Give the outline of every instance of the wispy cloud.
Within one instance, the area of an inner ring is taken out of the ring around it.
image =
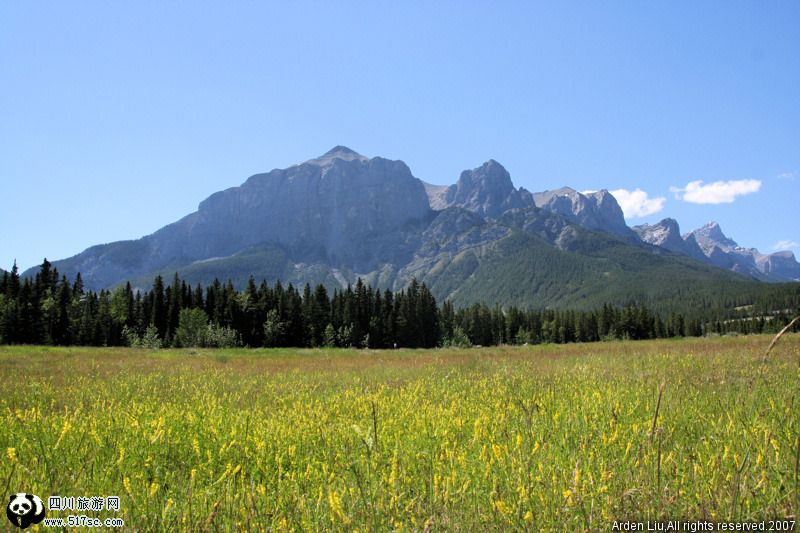
[[[777,175],[778,179],[780,179],[790,181],[794,181],[796,176],[796,172],[784,172]]]
[[[674,187],[670,187],[670,191],[674,193],[676,198],[680,199],[687,202],[699,204],[713,204],[730,203],[734,201],[736,197],[757,192],[761,186],[761,181],[753,179],[718,181],[704,185],[702,180],[692,181],[682,188]]]
[[[797,242],[790,240],[780,240],[773,246],[773,250],[790,250],[798,248],[800,246]]]
[[[647,192],[638,188],[632,191],[624,189],[619,189],[610,191],[620,205],[626,219],[642,217],[657,213],[663,209],[666,198],[663,197],[649,198]]]

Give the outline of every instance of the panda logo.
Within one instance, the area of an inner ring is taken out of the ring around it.
[[[45,518],[45,509],[42,501],[38,496],[25,493],[18,493],[11,496],[6,512],[8,518],[14,526],[24,529],[33,524],[38,524]]]

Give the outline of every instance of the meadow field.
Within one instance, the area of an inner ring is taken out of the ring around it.
[[[798,461],[800,453],[800,335],[790,334],[762,361],[770,336],[465,349],[409,350],[146,350],[107,348],[0,347],[0,480],[7,496],[19,492],[70,497],[119,496],[119,510],[48,511],[48,517],[75,515],[122,518],[128,531],[408,531],[609,530],[614,519],[741,521],[796,517],[800,508]]]

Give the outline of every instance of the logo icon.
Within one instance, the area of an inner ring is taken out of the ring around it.
[[[25,493],[18,493],[11,496],[6,512],[9,521],[15,526],[24,529],[28,527],[32,524],[38,524],[45,518],[45,509],[42,501],[38,496]]]

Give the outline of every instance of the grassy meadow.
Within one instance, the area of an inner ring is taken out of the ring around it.
[[[120,496],[120,511],[49,512],[50,517],[78,514],[125,519],[125,528],[143,531],[407,531],[608,530],[613,519],[759,520],[799,515],[798,468],[800,418],[800,335],[785,335],[762,364],[769,336],[467,349],[373,351],[365,350],[144,350],[104,348],[0,347],[0,480],[6,493],[27,492],[42,496]]]

